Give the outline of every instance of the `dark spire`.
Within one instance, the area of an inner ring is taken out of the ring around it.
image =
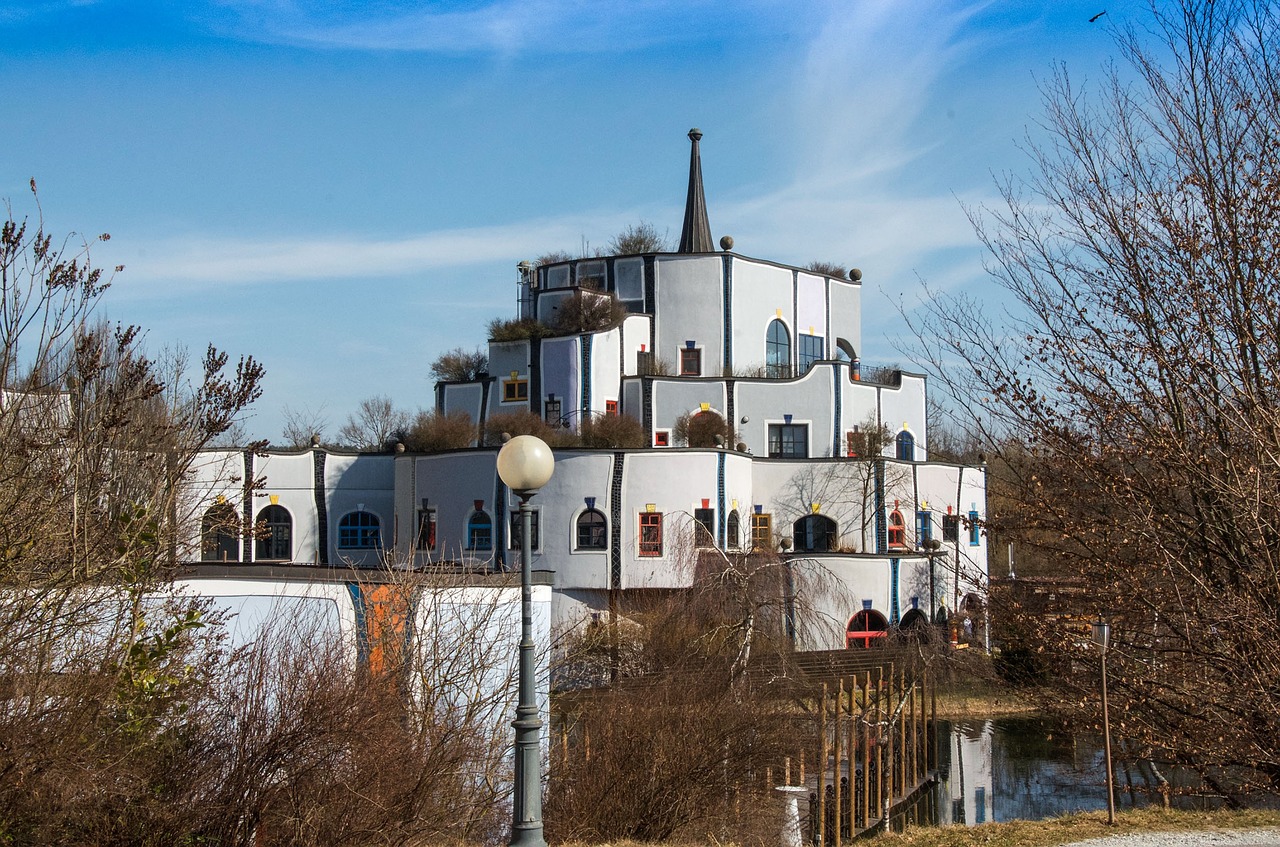
[[[702,134],[698,128],[689,130],[688,136],[692,142],[688,190],[684,220],[679,246],[677,253],[687,253],[714,252],[713,244],[703,187],[700,162],[699,145]]]

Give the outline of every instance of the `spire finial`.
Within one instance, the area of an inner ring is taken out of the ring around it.
[[[715,252],[709,224],[701,174],[699,143],[703,133],[697,128],[692,128],[688,134],[692,144],[691,153],[688,191],[683,226],[678,251],[680,253]]]

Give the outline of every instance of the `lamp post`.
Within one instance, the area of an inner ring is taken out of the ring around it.
[[[1108,703],[1106,661],[1110,635],[1110,625],[1101,619],[1092,624],[1092,641],[1100,647],[1101,663],[1101,689],[1103,713],[1104,744],[1108,803],[1108,825],[1115,825],[1115,810],[1114,787]]]
[[[497,471],[502,482],[519,496],[521,521],[521,639],[518,650],[518,686],[519,696],[515,720],[513,817],[510,844],[514,847],[547,847],[543,834],[540,761],[540,737],[543,724],[539,718],[535,692],[535,661],[532,628],[531,543],[531,511],[528,500],[551,478],[554,468],[554,458],[549,447],[537,437],[522,434],[507,441],[497,455]]]

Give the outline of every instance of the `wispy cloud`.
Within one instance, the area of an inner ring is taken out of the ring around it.
[[[439,230],[397,239],[311,236],[293,239],[262,239],[198,235],[152,239],[140,234],[117,234],[114,245],[138,245],[111,256],[127,265],[121,286],[134,296],[173,296],[207,287],[341,279],[378,279],[459,267],[532,259],[558,245],[579,245],[584,237],[597,232],[614,233],[637,218],[617,210],[593,214],[588,212],[563,218],[521,221],[490,227]]]
[[[592,0],[495,0],[487,2],[421,4],[400,2],[335,4],[318,0],[222,0],[206,21],[211,27],[242,39],[317,48],[419,51],[458,55],[473,53],[511,54],[532,51],[542,53],[623,52],[664,44],[718,37],[726,31],[724,6],[711,0],[641,0],[623,5]],[[734,23],[757,26],[782,14],[767,14],[780,4],[751,1],[748,15],[736,8]]]

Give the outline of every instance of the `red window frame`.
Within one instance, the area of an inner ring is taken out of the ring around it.
[[[643,557],[661,557],[663,553],[662,513],[654,512],[642,512],[639,518],[639,535],[638,556]]]
[[[896,509],[890,514],[887,532],[887,543],[890,548],[905,548],[905,521],[900,511]]]

